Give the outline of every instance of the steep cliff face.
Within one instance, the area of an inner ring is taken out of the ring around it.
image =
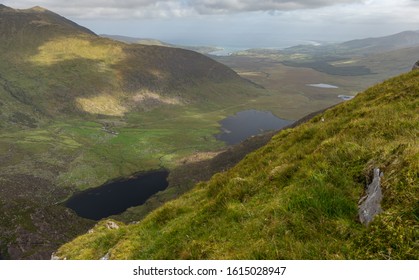
[[[353,99],[328,110],[296,128],[281,131],[265,146],[250,154],[232,169],[215,175],[208,182],[199,184],[190,192],[158,209],[137,224],[119,225],[118,229],[107,230],[104,222],[100,222],[91,233],[83,235],[59,248],[57,257],[71,259],[98,259],[106,255],[111,259],[418,259],[417,231],[419,210],[419,148],[417,140],[419,136],[419,71],[413,71],[379,84],[359,94]],[[358,201],[364,196],[366,187],[373,181],[379,182],[382,189],[382,199],[380,209],[366,228],[358,219]],[[383,176],[373,174],[376,166],[383,172]]]

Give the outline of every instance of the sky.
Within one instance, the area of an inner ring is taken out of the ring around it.
[[[355,39],[384,36],[407,30],[419,30],[419,0],[223,0],[159,0],[155,1],[147,0],[16,0],[8,1],[3,0],[4,5],[18,9],[22,9],[39,6],[49,9],[86,27],[98,34],[121,35],[140,38],[152,38],[175,44],[243,48],[265,47],[270,48],[281,48],[309,42],[339,42]]]

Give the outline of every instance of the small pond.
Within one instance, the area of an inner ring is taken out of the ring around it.
[[[250,137],[261,133],[267,131],[274,130],[278,130],[294,122],[293,121],[285,120],[277,117],[270,112],[265,111],[251,110],[248,110],[239,112],[220,121],[221,127],[221,133],[216,135],[217,139],[225,142],[230,145],[236,144],[241,142]]]
[[[339,98],[345,101],[353,99],[355,96],[343,95],[338,95],[338,99]]]
[[[154,194],[167,188],[168,184],[167,178],[169,173],[167,170],[158,170],[139,174],[129,179],[123,179],[107,183],[99,187],[86,190],[77,194],[73,195],[70,199],[65,202],[65,206],[73,210],[81,217],[94,220],[99,220],[106,217],[124,212],[127,208],[143,204],[148,198]]]
[[[328,84],[320,83],[318,84],[307,84],[307,86],[315,87],[320,88],[332,89],[336,89],[339,87],[337,86]]]

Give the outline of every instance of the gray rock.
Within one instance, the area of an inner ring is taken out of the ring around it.
[[[109,220],[107,220],[105,225],[107,229],[119,229],[119,225],[113,221]]]
[[[373,180],[370,185],[368,185],[365,196],[360,199],[359,204],[359,218],[361,223],[367,226],[373,219],[376,215],[382,212],[381,205],[382,196],[381,183],[381,178],[384,174],[380,172],[379,168],[374,168],[374,176]]]
[[[418,61],[413,65],[412,70],[418,70],[419,68],[419,61]]]
[[[102,260],[109,260],[109,256],[110,256],[109,252],[107,253],[101,258],[99,259]]]
[[[66,260],[66,258],[63,259],[56,255],[56,252],[53,252],[51,255],[51,260]]]

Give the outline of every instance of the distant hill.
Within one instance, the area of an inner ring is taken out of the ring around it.
[[[417,229],[419,209],[419,152],[417,142],[419,123],[419,71],[412,72],[390,79],[359,94],[353,99],[328,110],[296,128],[281,131],[265,146],[247,156],[232,169],[215,175],[207,182],[196,185],[193,190],[156,210],[136,224],[125,224],[113,221],[101,221],[88,233],[75,239],[58,250],[56,257],[70,259],[99,259],[104,256],[111,259],[418,259]],[[364,194],[366,184],[371,183],[373,170],[376,166],[382,171],[381,184],[383,191],[382,211],[367,228],[358,221],[358,203]]]
[[[419,31],[405,31],[399,33],[387,36],[353,40],[341,43],[320,45],[316,46],[312,45],[305,45],[293,46],[282,51],[285,53],[302,53],[320,56],[323,55],[357,55],[366,55],[386,52],[406,48],[415,47],[419,46]]]
[[[354,40],[342,43],[342,44],[337,45],[344,50],[346,49],[348,50],[365,54],[371,53],[384,52],[399,49],[419,46],[419,31],[407,31],[388,36],[372,38]]]
[[[419,31],[406,31],[400,33],[382,37],[354,40],[341,43],[314,45],[300,45],[280,50],[253,49],[239,52],[234,55],[238,57],[260,58],[269,61],[277,61],[287,66],[304,68],[308,68],[331,75],[338,76],[370,76],[379,75],[383,77],[376,81],[402,73],[410,69],[411,61],[416,59],[417,53],[419,46]],[[219,60],[227,63],[227,60]]]

